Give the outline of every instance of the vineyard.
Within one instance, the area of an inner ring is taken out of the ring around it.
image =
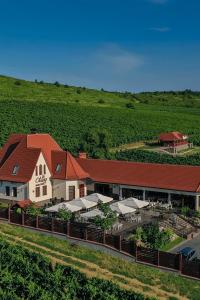
[[[13,299],[11,300],[26,299],[36,300],[41,299],[45,300],[50,299],[57,299],[62,300],[79,299],[83,300],[90,299],[113,300],[118,299],[141,300],[148,299],[139,294],[123,290],[116,285],[112,284],[111,282],[96,278],[88,279],[85,275],[70,267],[63,266],[58,264],[54,265],[48,260],[41,255],[30,251],[20,246],[11,244],[1,238],[0,241],[0,250],[1,254],[0,261],[1,266],[0,273],[1,282],[0,297],[2,300]]]
[[[27,229],[12,225],[1,223],[0,230],[0,242],[1,240],[0,247],[2,255],[0,259],[1,266],[0,273],[4,270],[6,265],[8,277],[0,275],[0,287],[4,282],[4,293],[8,292],[7,287],[12,287],[12,273],[14,278],[19,274],[19,278],[15,282],[13,289],[14,292],[20,292],[21,276],[23,272],[24,293],[31,290],[31,286],[45,295],[40,298],[34,298],[31,292],[32,298],[13,298],[15,297],[5,298],[1,297],[1,299],[57,299],[56,296],[52,298],[45,297],[48,288],[51,293],[53,289],[50,283],[54,282],[54,289],[56,293],[61,284],[60,295],[63,293],[63,288],[66,292],[66,282],[71,284],[67,290],[68,294],[76,279],[76,283],[74,286],[75,292],[81,292],[84,296],[86,285],[90,293],[87,299],[117,299],[117,294],[120,290],[121,299],[144,299],[143,294],[149,299],[148,297],[165,300],[181,300],[185,299],[198,300],[200,284],[198,280],[194,280],[182,277],[172,272],[164,272],[154,268],[112,256],[107,253],[78,245],[61,238],[37,233]],[[43,266],[48,262],[45,281],[47,288],[45,289],[43,280],[41,281],[43,274]],[[64,268],[74,274],[72,279],[71,276],[63,278],[62,274]],[[56,264],[62,265],[61,271],[54,272]],[[101,287],[108,298],[105,298],[99,290]],[[29,267],[24,271],[24,263]],[[27,286],[29,279],[33,282]],[[107,289],[108,281],[110,286],[109,291]],[[61,295],[59,299],[72,299],[70,298],[62,298]],[[17,248],[12,247],[17,244]],[[74,296],[74,300],[79,298]],[[4,252],[6,256],[7,262],[5,259]],[[51,260],[53,265],[49,264]],[[116,290],[113,294],[113,292],[116,286]],[[42,256],[37,257],[40,253]],[[132,296],[136,293],[137,296]]]
[[[183,157],[179,156],[174,157],[170,155],[166,154],[162,154],[143,150],[139,150],[135,149],[137,150],[126,150],[115,153],[114,158],[118,160],[132,161],[147,162],[152,163],[171,164],[188,165],[199,166],[200,164],[200,153],[198,153],[188,156]]]
[[[197,106],[191,107],[187,107],[183,102],[180,106],[172,105],[173,99],[177,105],[178,97],[181,102],[182,97],[190,103],[191,99],[197,101],[200,93],[163,93],[165,101],[160,101],[160,93],[145,93],[136,95],[128,93],[112,93],[81,88],[71,87],[57,84],[36,83],[5,77],[0,77],[0,146],[6,141],[9,135],[14,132],[29,133],[34,127],[39,132],[45,132],[50,133],[61,146],[75,154],[77,153],[86,133],[92,130],[106,130],[109,134],[111,148],[123,144],[140,141],[146,141],[154,139],[162,132],[177,130],[189,135],[191,141],[196,145],[200,145],[200,135],[199,131],[200,125],[200,110]],[[149,99],[149,103],[145,103],[145,99]],[[128,103],[132,103],[133,105],[127,106]]]

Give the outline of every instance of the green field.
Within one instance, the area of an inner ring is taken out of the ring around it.
[[[186,279],[172,272],[159,271],[155,268],[150,267],[123,260],[98,251],[91,250],[87,248],[78,246],[74,244],[69,244],[66,240],[62,240],[57,238],[36,233],[29,230],[12,225],[0,223],[0,239],[3,239],[12,244],[24,247],[24,248],[43,255],[53,262],[54,264],[58,263],[62,265],[72,267],[85,274],[87,278],[91,278],[96,277],[100,279],[109,280],[116,284],[125,290],[134,291],[134,292],[144,294],[145,296],[154,297],[161,299],[173,300],[178,299],[182,300],[186,299],[195,300],[199,299],[200,282],[196,280]],[[126,298],[130,299],[140,300],[144,298]],[[19,263],[18,265],[18,273],[21,269]],[[114,300],[115,298],[107,298]]]
[[[190,135],[190,140],[194,142],[196,145],[200,145],[200,134],[199,130],[200,126],[200,94],[191,92],[177,93],[172,92],[166,93],[145,93],[137,94],[109,92],[59,85],[43,83],[36,83],[0,76],[0,145],[4,143],[10,133],[17,132],[28,133],[32,128],[36,128],[38,132],[46,132],[51,134],[63,148],[71,151],[76,154],[82,141],[83,142],[85,133],[95,129],[103,130],[104,129],[109,133],[111,145],[113,147],[123,144],[138,141],[145,141],[156,139],[159,133],[174,130],[178,130]],[[129,108],[125,105],[132,103],[133,108]]]
[[[112,300],[118,300],[122,299],[126,300],[150,300],[150,298],[145,297],[141,294],[136,293],[133,291],[128,291],[121,289],[116,285],[109,281],[95,278],[87,278],[84,274],[73,268],[52,262],[43,255],[37,253],[20,245],[16,245],[7,241],[6,239],[0,237],[0,248],[1,254],[0,261],[1,267],[0,271],[1,279],[1,283],[0,296],[2,300],[6,300],[10,299],[14,300],[18,300],[22,299],[27,300],[46,300],[50,299],[55,300],[84,300],[91,299]]]

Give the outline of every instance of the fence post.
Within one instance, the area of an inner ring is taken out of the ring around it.
[[[179,272],[182,273],[182,262],[183,264],[182,254],[179,254]]]
[[[22,220],[21,221],[23,227],[24,225],[24,211],[22,211],[21,214],[21,218]]]
[[[118,237],[118,250],[121,251],[121,241],[122,239],[120,234]]]
[[[160,263],[160,252],[161,251],[157,250],[157,264],[159,267]]]
[[[135,259],[137,263],[138,251],[138,247],[136,242],[136,247],[135,256],[136,254]]]
[[[52,216],[51,221],[51,230],[53,233],[54,229],[54,218]]]
[[[106,241],[105,230],[103,232],[103,244],[106,244]]]
[[[10,205],[8,207],[8,222],[10,223],[11,216],[11,212]]]
[[[84,235],[84,239],[87,240],[88,239],[88,235],[87,226],[85,229]]]
[[[71,224],[68,220],[67,225],[67,231],[66,235],[69,236],[70,236],[70,225],[71,227],[70,223]]]
[[[36,216],[36,228],[40,227],[39,226],[39,219],[37,214]]]

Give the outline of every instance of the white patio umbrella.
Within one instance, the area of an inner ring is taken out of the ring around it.
[[[81,209],[80,207],[73,205],[67,202],[62,202],[64,203],[60,203],[51,207],[46,208],[45,211],[48,212],[58,212],[60,208],[61,209],[65,209],[68,210],[72,212],[80,211]]]
[[[98,193],[94,193],[92,194],[91,194],[87,196],[83,197],[84,199],[98,203],[98,202],[107,203],[113,201],[113,198],[106,196],[103,195]]]
[[[121,203],[121,201],[117,202],[116,202],[110,205],[111,210],[112,210],[118,213],[123,215],[125,214],[132,213],[136,211],[137,210],[133,208],[125,205]]]
[[[84,198],[78,198],[76,199],[75,199],[69,202],[72,205],[80,207],[82,209],[88,209],[97,205],[98,204],[92,201],[87,200]]]
[[[101,216],[99,217],[104,218],[104,216],[103,212],[98,209],[95,209],[91,210],[91,211],[80,214],[80,218],[81,217],[85,219],[88,219],[93,218],[97,216]]]
[[[137,199],[137,198],[130,197],[130,198],[125,199],[121,201],[121,203],[127,206],[132,207],[136,209],[142,208],[148,206],[149,204],[149,202]]]

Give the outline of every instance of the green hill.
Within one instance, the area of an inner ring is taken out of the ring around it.
[[[85,139],[85,134],[91,131],[99,131],[106,130],[109,136],[109,145],[112,146],[139,141],[149,140],[157,138],[159,133],[164,131],[178,130],[190,135],[191,139],[196,145],[200,145],[200,135],[199,131],[200,123],[200,109],[199,105],[200,101],[200,93],[188,91],[182,92],[167,92],[143,93],[137,94],[99,91],[95,90],[65,85],[33,82],[0,76],[0,144],[2,145],[6,140],[9,134],[15,132],[22,132],[26,133],[30,132],[31,128],[35,128],[40,132],[47,132],[51,134],[62,147],[76,153]]]
[[[93,298],[89,296],[83,299],[113,299],[127,299],[144,300],[143,296],[125,293],[126,290],[135,293],[139,293],[153,299],[180,300],[190,299],[195,300],[199,300],[199,293],[200,285],[199,281],[185,278],[176,273],[163,271],[159,270],[154,267],[146,266],[115,257],[102,252],[79,246],[75,244],[71,244],[67,241],[52,236],[48,236],[15,226],[1,223],[0,236],[0,244],[5,240],[11,245],[16,245],[19,247],[11,249],[9,245],[4,248],[1,253],[2,269],[3,274],[1,287],[6,291],[8,286],[13,288],[8,291],[19,294],[23,293],[20,283],[23,283],[25,287],[24,294],[31,290],[33,293],[40,292],[62,293],[64,287],[66,282],[62,276],[62,272],[50,274],[45,272],[46,279],[44,280],[43,266],[46,266],[41,261],[41,257],[30,253],[32,252],[41,254],[47,258],[53,263],[74,268],[79,271],[73,275],[71,279],[77,279],[77,284],[74,288],[74,292],[79,292],[81,287],[85,293],[88,286],[86,280],[81,283],[79,279],[83,276],[78,272],[85,273],[87,278],[94,278],[90,283],[91,288],[87,290]],[[104,286],[102,280],[96,280],[95,278],[111,281],[118,286],[123,287],[123,292],[116,288],[110,283]],[[23,251],[20,246],[30,251],[23,256]],[[69,299],[71,299],[71,288],[74,285],[69,285]],[[50,278],[55,281],[55,285],[49,283]],[[13,283],[13,274],[16,274],[15,280]],[[104,294],[100,293],[101,288],[103,288]],[[109,291],[112,296],[104,293]],[[31,289],[31,279],[34,288]],[[66,283],[75,283],[70,280]],[[40,266],[39,270],[35,263]],[[61,297],[61,293],[59,299],[66,299]],[[36,297],[30,299],[41,299]],[[10,297],[9,299],[19,299]],[[37,279],[42,277],[42,280]],[[74,299],[80,299],[75,297]]]

